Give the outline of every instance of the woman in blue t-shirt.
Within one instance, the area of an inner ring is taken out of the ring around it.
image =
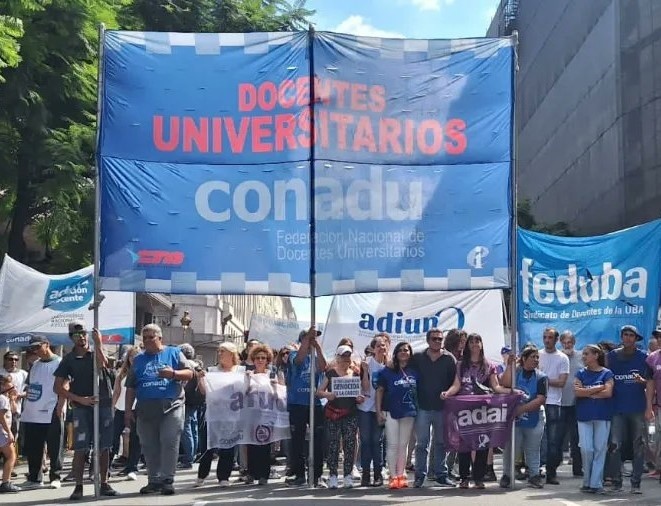
[[[400,342],[394,347],[392,363],[381,371],[378,378],[378,387],[376,391],[376,413],[380,424],[385,423],[385,427],[387,446],[387,458],[391,475],[388,488],[395,489],[408,487],[407,478],[405,472],[406,450],[417,413],[417,390],[418,374],[408,366],[413,353],[411,345],[406,342]]]
[[[580,490],[589,493],[603,493],[603,474],[607,451],[612,415],[612,397],[614,385],[614,376],[611,370],[605,368],[605,356],[603,350],[595,345],[588,345],[583,348],[582,355],[585,366],[577,372],[574,382],[574,388],[576,396],[576,415],[578,423],[579,443],[581,451],[584,473],[583,485]]]
[[[538,369],[539,363],[539,352],[535,346],[529,345],[522,350],[519,365],[516,369],[516,383],[513,391],[520,393],[522,399],[515,412],[516,416],[516,432],[515,447],[516,453],[522,450],[531,475],[528,481],[529,485],[534,488],[543,488],[542,478],[539,472],[540,464],[540,447],[545,425],[545,414],[542,408],[546,400],[548,385],[548,378]],[[512,369],[514,362],[514,357],[510,356],[506,370],[502,377],[502,385],[507,388],[511,387]],[[504,453],[503,466],[504,472],[509,472],[512,457],[511,446],[509,445]],[[500,488],[509,488],[511,484],[511,477],[504,473],[500,481]]]

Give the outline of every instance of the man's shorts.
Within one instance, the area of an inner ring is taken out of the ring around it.
[[[73,447],[74,451],[79,450],[87,450],[93,445],[94,413],[94,408],[90,406],[73,406],[72,411],[72,417],[74,437]],[[112,448],[113,424],[113,416],[111,406],[99,407],[99,446],[101,450]]]

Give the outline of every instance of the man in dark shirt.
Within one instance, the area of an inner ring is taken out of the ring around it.
[[[112,393],[106,369],[109,362],[103,351],[100,331],[93,329],[94,346],[99,372],[99,398],[94,397],[94,379],[93,356],[91,351],[85,322],[80,319],[69,323],[69,336],[74,344],[73,350],[64,357],[54,374],[55,378],[54,392],[71,402],[74,431],[74,456],[72,470],[76,483],[74,490],[70,497],[71,500],[80,500],[83,495],[83,477],[86,453],[92,444],[94,431],[94,405],[98,402],[99,406],[100,468],[100,494],[104,496],[114,496],[118,493],[107,483],[110,449],[112,445],[113,422],[112,405]]]
[[[456,361],[453,356],[443,351],[443,333],[438,329],[434,328],[427,332],[426,337],[428,346],[426,350],[414,354],[411,365],[419,372],[418,389],[418,400],[419,408],[415,423],[415,431],[417,440],[415,454],[415,477],[414,486],[418,488],[423,485],[427,472],[427,464],[430,436],[430,427],[433,427],[435,475],[437,485],[445,487],[455,487],[454,483],[448,476],[443,431],[443,401],[440,393],[447,391],[453,384],[456,374]]]

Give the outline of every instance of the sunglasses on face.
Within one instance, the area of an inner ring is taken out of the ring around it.
[[[444,338],[442,337],[432,337],[431,336],[430,341],[437,342],[443,342]]]

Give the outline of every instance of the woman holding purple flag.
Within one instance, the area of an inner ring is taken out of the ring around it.
[[[463,395],[487,395],[491,393],[506,394],[510,393],[510,389],[504,387],[499,384],[496,366],[487,360],[484,355],[483,342],[480,334],[472,333],[468,337],[457,371],[457,377],[454,385],[444,394],[447,396],[456,394]],[[484,478],[486,472],[489,447],[475,451],[474,461],[471,452],[458,452],[460,479],[460,488],[465,489],[469,488],[469,480],[472,466],[472,478],[477,489],[485,489]]]
[[[605,367],[605,355],[602,349],[595,345],[588,345],[583,348],[582,355],[585,367],[577,372],[574,382],[574,388],[576,395],[576,414],[578,423],[579,445],[581,450],[584,473],[583,484],[580,490],[587,493],[603,493],[603,475],[606,458],[611,422],[613,416],[612,399],[614,384],[614,373]]]

